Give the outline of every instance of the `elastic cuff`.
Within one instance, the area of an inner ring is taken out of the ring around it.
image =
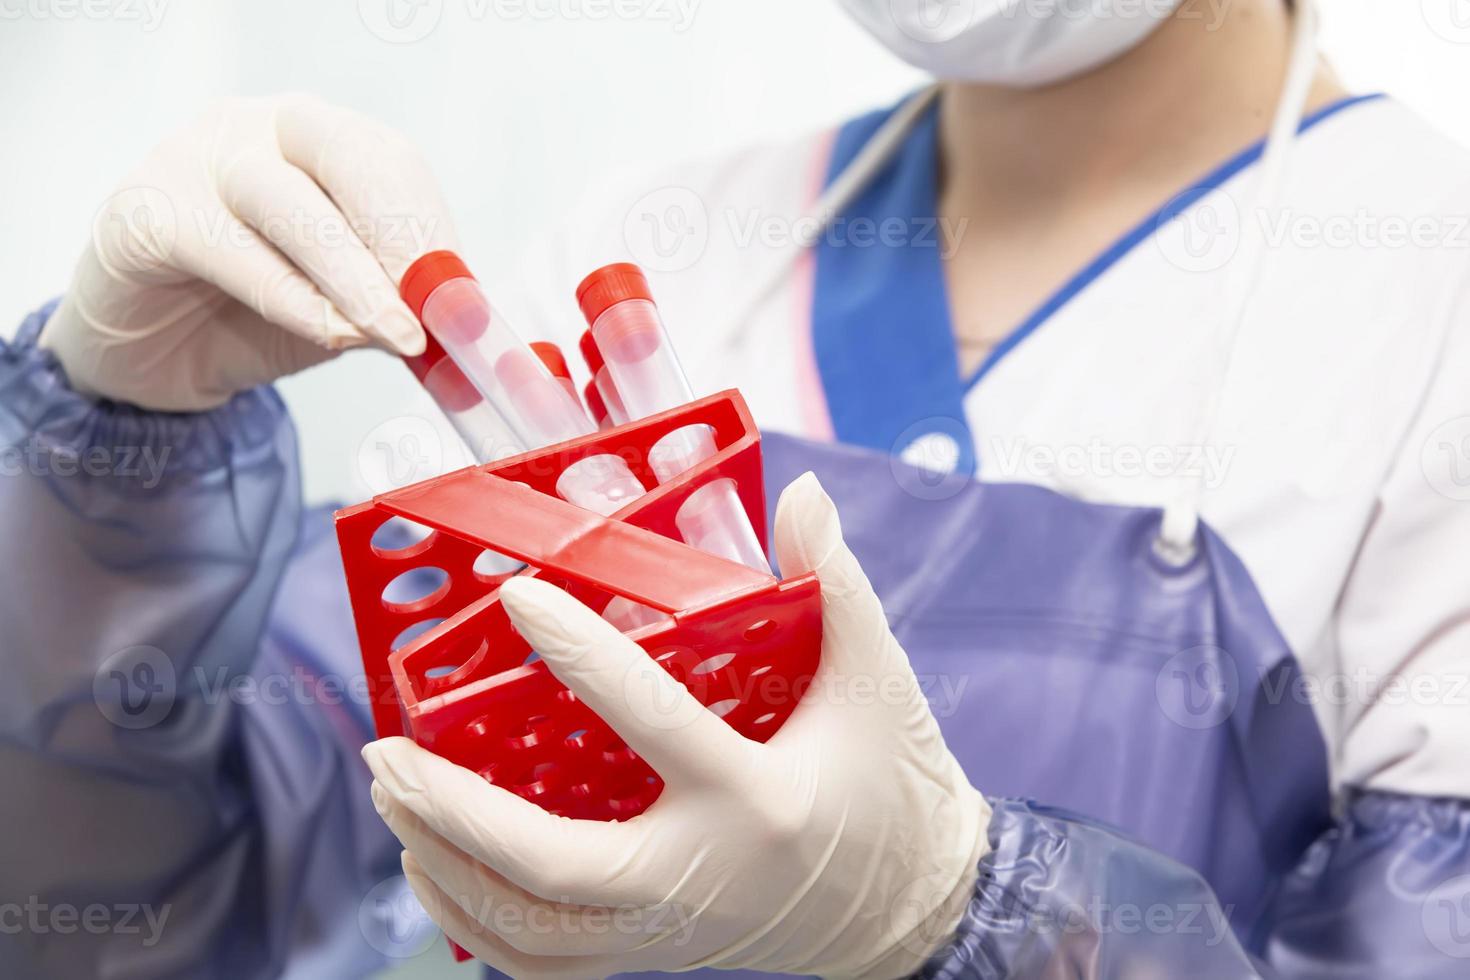
[[[38,346],[39,334],[60,301],[55,299],[27,317],[10,343],[0,340],[0,463],[3,472],[27,467],[138,484],[149,490],[166,476],[204,473],[243,463],[262,453],[276,452],[278,432],[287,419],[286,408],[275,391],[265,386],[241,393],[217,408],[197,413],[159,412],[85,396],[72,389],[55,354]]]
[[[997,862],[1009,864],[1017,860],[1017,831],[1029,815],[1029,806],[1023,801],[991,798],[991,811],[987,832],[988,848],[980,860],[974,890],[952,940],[934,954],[914,976],[923,980],[954,980],[976,978],[1000,978],[1008,975],[1008,957],[998,948],[997,937],[1023,930],[1031,919],[1035,904],[1023,889],[1018,891],[997,872]],[[1035,854],[1055,853],[1044,847],[1036,849]],[[1034,833],[1042,828],[1033,823],[1030,829]]]

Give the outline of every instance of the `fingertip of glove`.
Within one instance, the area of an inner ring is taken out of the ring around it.
[[[816,570],[816,566],[842,541],[840,524],[835,505],[814,473],[808,471],[789,484],[783,492],[778,503],[776,521],[776,546],[783,570],[788,574],[799,574]]]
[[[370,331],[394,352],[405,357],[417,357],[425,352],[427,341],[425,331],[414,316],[405,308],[392,308]]]
[[[514,576],[500,587],[500,597],[508,612],[517,617],[530,616],[543,609],[546,603],[554,600],[553,593],[562,591],[547,583],[530,576]]]

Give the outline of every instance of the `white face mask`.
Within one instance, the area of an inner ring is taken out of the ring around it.
[[[1137,45],[1177,9],[1184,0],[840,0],[852,17],[899,57],[939,78],[1015,87],[1034,87],[1057,82],[1105,64]]]

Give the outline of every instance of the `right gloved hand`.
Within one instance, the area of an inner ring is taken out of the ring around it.
[[[422,328],[398,296],[396,284],[412,260],[429,250],[455,247],[454,233],[436,184],[421,156],[399,133],[354,112],[300,96],[225,101],[158,146],[101,208],[70,288],[43,331],[40,343],[55,352],[76,390],[157,410],[194,411],[218,406],[233,394],[326,360],[341,350],[373,343],[405,356],[423,352]]]

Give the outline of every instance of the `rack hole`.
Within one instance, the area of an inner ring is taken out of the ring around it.
[[[444,618],[431,618],[416,622],[403,630],[395,637],[391,644],[391,650],[397,650],[427,632],[444,622]]]
[[[776,624],[771,619],[762,619],[753,623],[744,630],[743,635],[744,639],[750,642],[757,642],[766,638],[775,630]]]
[[[404,572],[392,579],[382,590],[382,599],[390,608],[408,606],[428,600],[442,591],[447,591],[449,576],[443,569],[432,566],[421,566]]]
[[[713,703],[708,706],[709,710],[718,716],[723,717],[727,715],[741,704],[738,699],[725,699]]]
[[[405,518],[394,516],[387,520],[376,529],[370,541],[370,546],[375,553],[384,558],[397,558],[408,557],[404,552],[416,552],[427,548],[429,539],[434,533],[433,529]]]
[[[472,566],[472,570],[476,576],[482,579],[488,579],[497,577],[517,571],[524,567],[524,563],[486,548],[477,556]]]
[[[723,653],[707,658],[692,669],[692,675],[703,675],[715,672],[728,665],[735,657],[735,653]]]
[[[767,724],[775,718],[775,713],[771,712],[768,712],[756,718],[753,723],[757,725]]]

